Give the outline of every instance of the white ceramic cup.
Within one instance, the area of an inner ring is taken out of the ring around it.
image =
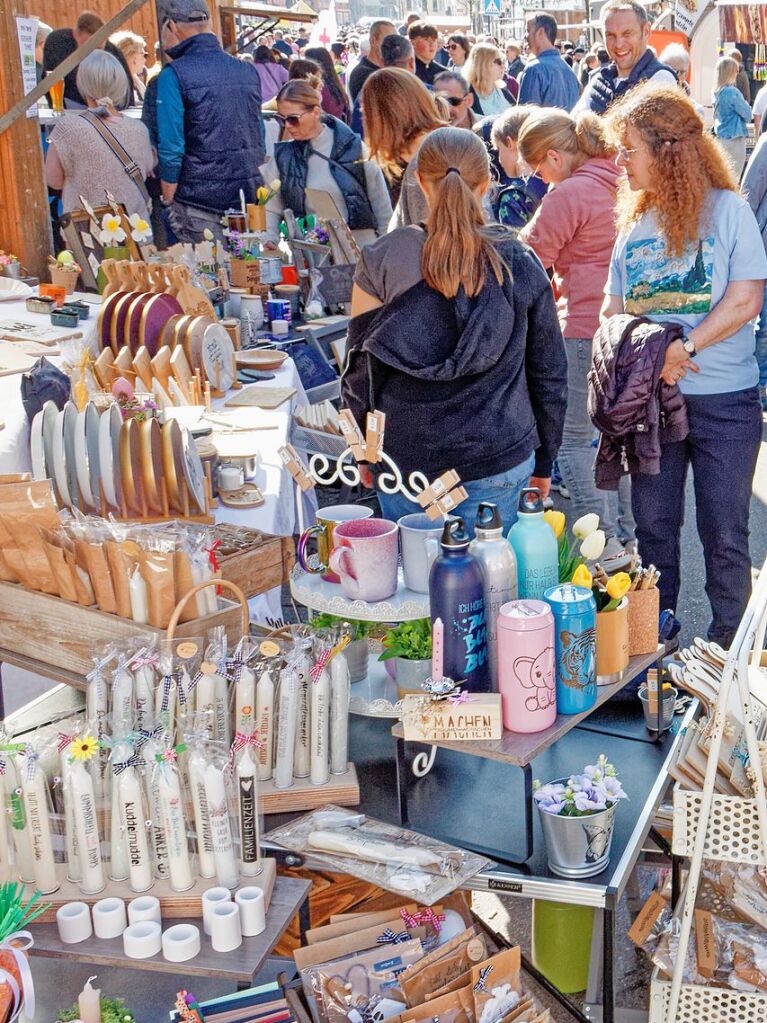
[[[231,902],[232,894],[229,889],[222,887],[212,887],[204,892],[202,896],[202,913],[204,934],[211,935],[211,917],[214,906],[223,902]]]
[[[266,923],[265,902],[263,890],[256,886],[246,886],[237,891],[235,895],[235,901],[239,908],[242,936],[256,936],[265,930]]]
[[[141,896],[134,899],[129,902],[127,911],[129,924],[138,923],[145,920],[152,920],[161,924],[162,922],[160,902],[155,896]]]
[[[115,897],[111,897],[100,900],[94,904],[92,911],[93,919],[93,927],[97,937],[103,939],[111,939],[121,936],[127,927],[127,920],[126,909],[124,900]]]
[[[211,927],[211,941],[213,949],[220,952],[232,951],[240,946],[242,942],[242,936],[239,907],[235,902],[219,902],[213,905],[210,919]]]
[[[162,933],[162,945],[163,957],[170,962],[182,962],[192,959],[199,954],[201,946],[200,930],[195,926],[190,924],[178,924],[169,928]]]
[[[77,943],[87,939],[93,934],[93,929],[90,909],[88,905],[83,902],[71,902],[60,907],[56,913],[56,919],[59,935],[62,942],[69,944]]]
[[[162,948],[162,933],[160,924],[155,921],[145,920],[127,927],[123,933],[123,940],[125,955],[133,959],[146,959],[159,954]]]

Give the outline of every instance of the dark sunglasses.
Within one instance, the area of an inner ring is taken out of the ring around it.
[[[311,112],[312,108],[311,108],[304,111],[300,114],[293,114],[285,116],[277,114],[275,119],[280,126],[283,127],[287,125],[293,127],[299,127],[302,117]]]
[[[449,105],[453,107],[457,107],[461,105],[464,101],[465,97],[461,98],[451,97],[443,95],[438,93]]]

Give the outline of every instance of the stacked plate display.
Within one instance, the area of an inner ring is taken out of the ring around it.
[[[52,479],[59,507],[103,514],[124,512],[130,518],[165,514],[166,506],[170,515],[206,514],[208,510],[203,466],[192,436],[173,419],[161,425],[156,418],[123,420],[121,409],[115,404],[102,413],[90,402],[80,413],[71,401],[61,411],[49,400],[33,420],[31,431],[31,454],[34,479]]]

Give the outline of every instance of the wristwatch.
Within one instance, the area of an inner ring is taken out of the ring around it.
[[[686,335],[682,335],[680,339],[685,351],[691,358],[695,358],[697,354],[695,342]]]

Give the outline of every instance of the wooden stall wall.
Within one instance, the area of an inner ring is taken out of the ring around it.
[[[125,0],[84,0],[79,4],[72,4],[72,0],[28,0],[30,14],[36,16],[53,28],[71,27],[81,10],[90,10],[99,15],[106,22],[124,7]],[[148,64],[154,63],[154,46],[158,38],[154,0],[150,1],[122,26],[121,30],[129,30],[143,37],[147,41]]]

